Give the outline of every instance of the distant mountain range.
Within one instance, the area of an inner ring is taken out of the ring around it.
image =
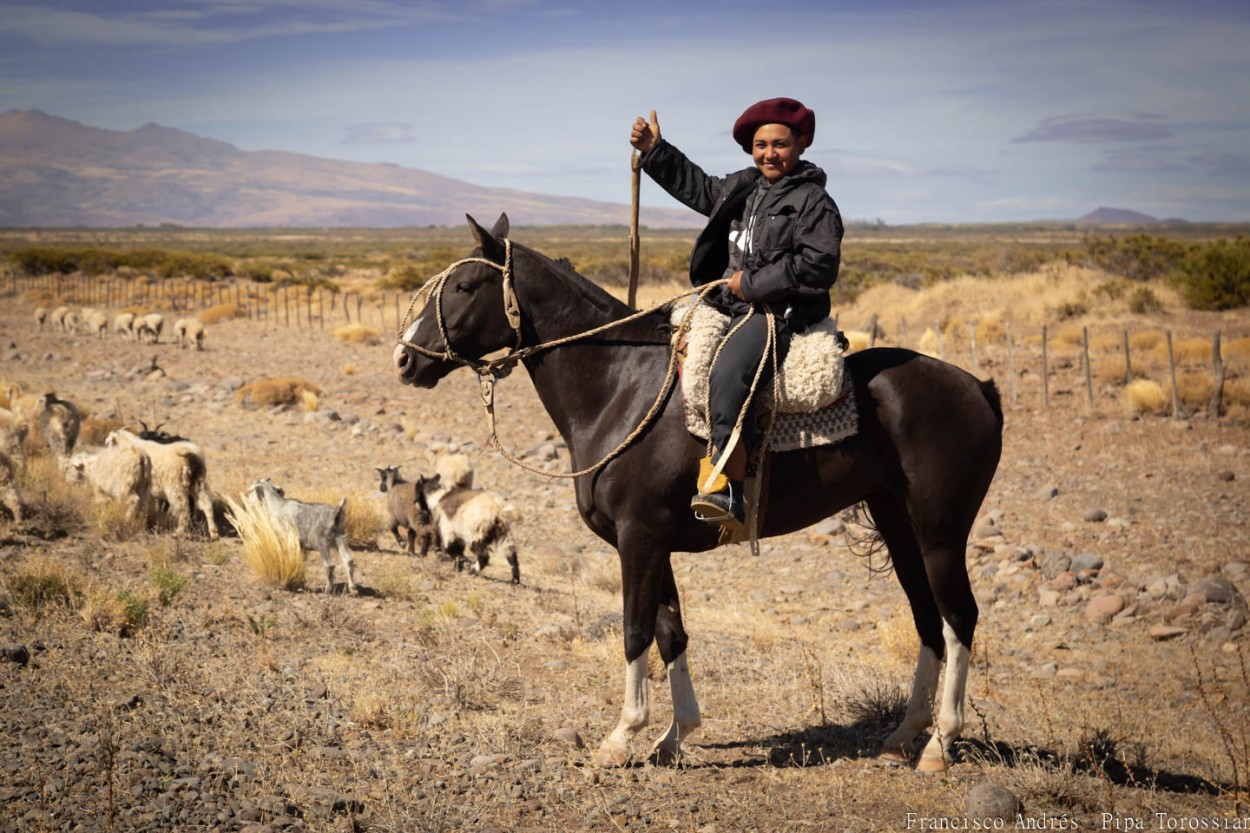
[[[230,144],[150,123],[129,132],[105,130],[33,110],[0,113],[0,227],[117,227],[169,224],[199,227],[409,227],[462,225],[466,212],[483,220],[504,211],[519,225],[619,225],[629,223],[629,205],[479,186],[421,170],[392,165],[346,162],[281,151],[243,151]],[[1079,225],[1144,225],[1184,223],[1180,220],[1162,220],[1128,209],[1101,207],[1074,221]],[[690,210],[646,208],[642,221],[651,228],[698,228],[704,219]]]
[[[464,224],[466,212],[488,222],[505,210],[516,225],[602,225],[630,223],[629,205],[484,187],[415,169],[391,165],[339,161],[280,151],[243,151],[229,144],[150,123],[132,131],[106,131],[35,110],[0,113],[0,227],[122,227],[168,223],[200,227],[397,227]],[[701,225],[699,214],[683,210],[647,208],[642,221],[652,228],[693,228]]]

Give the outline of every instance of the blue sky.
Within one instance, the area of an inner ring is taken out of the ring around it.
[[[829,172],[829,189],[848,219],[953,223],[1075,218],[1101,205],[1128,208],[1163,217],[1250,222],[1250,2],[1074,0],[922,2],[685,2],[583,3],[540,0],[159,0],[2,2],[0,6],[0,109],[37,109],[99,127],[128,131],[150,121],[232,143],[245,150],[278,149],[337,159],[396,163],[483,185],[625,203],[629,201],[628,130],[634,117],[656,108],[663,134],[710,173],[726,173],[750,163],[728,134],[735,117],[754,100],[782,95],[799,98],[817,113],[816,141],[806,157]],[[642,209],[675,204],[653,184],[645,182]]]

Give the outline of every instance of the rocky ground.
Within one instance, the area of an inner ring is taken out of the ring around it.
[[[384,535],[355,551],[359,597],[327,594],[314,555],[308,591],[290,594],[261,586],[241,562],[238,539],[103,538],[89,522],[51,524],[47,493],[25,492],[32,519],[0,525],[0,831],[89,830],[635,830],[746,831],[933,829],[1006,813],[1009,827],[1126,827],[1230,818],[1250,827],[1246,594],[1250,590],[1250,427],[1204,418],[1126,417],[1062,405],[1043,411],[1026,396],[1007,412],[1004,457],[967,553],[981,612],[960,762],[938,777],[878,764],[873,757],[910,682],[915,645],[902,592],[851,546],[861,528],[851,512],[764,545],[757,559],[744,546],[673,558],[692,640],[690,658],[705,723],[676,769],[645,763],[648,739],[637,741],[638,763],[616,771],[591,768],[588,752],[614,724],[621,704],[620,584],[615,554],[581,526],[568,484],[520,471],[487,450],[474,378],[458,373],[430,393],[400,387],[389,368],[390,344],[340,343],[327,328],[308,331],[240,320],[210,326],[204,352],[36,331],[28,304],[11,299],[0,309],[1,377],[28,390],[55,390],[98,418],[144,419],[202,443],[215,490],[235,494],[254,478],[268,475],[294,497],[344,495],[381,508],[374,467],[397,463],[406,474],[429,469],[432,453],[462,449],[475,461],[478,483],[502,493],[524,515],[516,530],[524,584],[511,587],[503,563],[472,579],[431,558],[413,565]],[[500,387],[500,431],[507,445],[556,470],[565,464],[558,439],[524,378],[516,374]],[[243,410],[233,392],[259,377],[302,377],[323,389],[317,410]],[[148,621],[124,635],[94,626],[82,600],[100,592],[149,602]],[[31,599],[28,578],[54,569],[85,590],[67,601]],[[652,733],[670,719],[666,687],[654,673]],[[172,572],[183,584],[162,600]]]

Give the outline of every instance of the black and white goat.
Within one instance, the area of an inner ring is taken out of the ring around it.
[[[436,474],[429,478],[421,477],[416,482],[415,496],[419,506],[431,514],[439,541],[447,552],[457,557],[459,566],[467,556],[471,556],[471,571],[475,574],[479,573],[489,564],[491,552],[503,552],[511,569],[511,580],[515,585],[520,583],[519,563],[509,524],[513,514],[498,495],[484,490],[444,485],[440,475]]]

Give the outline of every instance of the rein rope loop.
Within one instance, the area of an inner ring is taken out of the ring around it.
[[[413,295],[397,336],[397,343],[429,358],[453,362],[472,369],[479,377],[480,394],[489,431],[489,443],[510,463],[533,473],[554,478],[572,479],[595,472],[617,457],[639,437],[657,416],[676,375],[680,351],[671,348],[665,378],[650,408],[633,431],[594,465],[575,472],[552,472],[537,468],[510,454],[503,446],[497,434],[494,387],[497,381],[507,375],[516,364],[538,353],[598,335],[649,315],[667,305],[686,297],[697,295],[698,299],[684,314],[678,331],[688,331],[695,308],[710,291],[728,282],[724,279],[710,282],[625,317],[577,334],[526,347],[522,347],[521,308],[513,286],[512,242],[503,237],[505,248],[504,264],[500,264],[486,258],[470,257],[455,262],[429,280]],[[449,277],[458,267],[470,263],[484,264],[501,271],[504,312],[517,339],[509,353],[501,357],[488,360],[475,360],[456,354],[451,345],[442,306],[443,293]],[[436,324],[445,349],[441,352],[429,349],[404,338],[418,300],[434,295]]]

